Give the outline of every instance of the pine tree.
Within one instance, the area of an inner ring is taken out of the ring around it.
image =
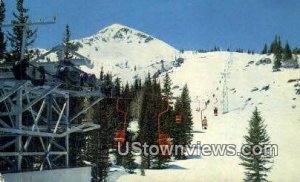
[[[134,81],[134,88],[135,92],[136,92],[140,91],[141,87],[140,89],[139,80],[139,78],[136,78]]]
[[[156,95],[155,96],[153,99],[155,100],[155,108],[157,108],[157,110],[154,114],[156,115],[156,119],[158,117],[158,113],[159,113],[166,109],[166,107],[168,107],[169,102],[169,98],[166,100],[162,98],[162,92],[161,87],[159,82],[157,82],[154,78],[153,83],[153,89],[154,89],[152,94]],[[160,126],[161,133],[166,134],[170,134],[170,124],[172,119],[171,116],[172,110],[169,105],[169,111],[163,115],[160,119],[161,119]],[[163,169],[168,167],[168,157],[160,154],[158,155],[153,157],[153,167],[151,168]],[[157,140],[155,144],[159,144]]]
[[[111,95],[112,93],[112,87],[113,89],[112,75],[108,73],[106,75],[105,73],[101,86],[101,91],[107,96],[113,96]]]
[[[116,97],[119,97],[121,94],[121,82],[120,78],[117,77],[114,82],[115,93],[114,93]]]
[[[5,17],[5,5],[3,1],[1,1],[0,4],[0,60],[4,59],[5,56],[4,56],[6,49],[6,41],[4,39],[4,31],[3,33],[1,25],[3,24]]]
[[[262,54],[267,54],[268,53],[268,49],[267,44],[265,44],[263,49],[261,53]]]
[[[126,97],[131,97],[130,92],[130,90],[128,82],[127,82],[124,88],[123,87],[122,95]]]
[[[98,130],[94,130],[86,133],[85,139],[86,139],[84,151],[84,160],[90,162],[92,166],[92,182],[104,181],[107,175],[110,164],[109,157],[109,151],[110,147],[113,142],[113,139],[115,128],[112,123],[113,118],[116,116],[115,107],[115,103],[110,99],[103,99],[100,103],[93,107],[90,118],[91,116],[95,123],[100,125],[102,127]]]
[[[252,181],[256,182],[267,181],[267,174],[271,169],[270,164],[272,163],[271,158],[267,153],[268,152],[265,146],[270,143],[270,138],[267,133],[265,124],[257,108],[256,108],[253,113],[251,120],[249,122],[248,135],[244,136],[245,141],[249,148],[245,148],[244,154],[240,157],[242,161],[241,165],[245,167],[245,176],[244,181]],[[260,146],[263,151],[259,151],[260,149],[253,146]]]
[[[133,153],[132,154],[133,150],[131,145],[132,143],[132,139],[133,133],[129,132],[127,132],[127,140],[129,143],[128,148],[129,146],[128,150],[128,154],[125,156],[124,156],[123,160],[123,164],[128,173],[132,174],[133,172],[134,174],[134,169],[138,168],[137,167],[136,163],[135,162],[135,157]]]
[[[143,144],[146,143],[149,145],[156,145],[158,140],[157,129],[157,117],[159,112],[161,112],[161,109],[158,104],[158,99],[162,100],[161,99],[161,95],[158,95],[155,91],[155,82],[152,81],[149,73],[148,76],[145,80],[144,86],[142,92],[143,92],[141,108],[140,112],[139,124],[140,128],[138,137],[140,142]],[[141,168],[143,169],[147,169],[151,168],[151,161],[154,157],[150,155],[144,155],[144,150],[142,154]],[[145,152],[149,153],[149,150]]]
[[[25,37],[26,39],[24,47],[26,53],[27,51],[28,53],[28,47],[32,45],[34,42],[36,35],[37,30],[31,30],[27,25],[26,27],[22,26],[15,26],[12,28],[12,32],[8,32],[8,41],[9,39],[12,55],[10,58],[10,61],[19,61],[21,58],[21,54],[23,35],[23,31],[25,27],[26,29],[26,33]],[[17,2],[16,7],[17,11],[13,13],[14,18],[16,18],[10,23],[15,24],[21,24],[30,22],[28,12],[29,10],[24,7],[24,0],[17,0]],[[27,54],[27,59],[31,56]]]
[[[68,60],[72,59],[72,53],[71,55],[70,51],[72,48],[72,43],[70,41],[71,34],[69,25],[67,24],[65,28],[63,41],[64,47],[64,60]]]
[[[186,137],[185,138],[185,144],[187,145],[191,143],[193,135],[192,134],[192,128],[193,124],[192,119],[191,100],[189,94],[189,92],[187,84],[185,84],[182,91],[181,95],[181,99],[183,110],[183,121],[185,124],[184,128],[185,130]]]
[[[292,59],[292,52],[288,43],[289,42],[287,42],[283,50],[283,54],[284,54],[283,58],[284,60],[288,60]]]
[[[79,167],[84,166],[83,160],[84,160],[85,142],[85,138],[83,134],[81,133],[72,133],[70,136],[69,154],[70,166],[74,166]],[[70,101],[70,115],[74,115],[80,111],[85,105],[84,100],[83,98],[71,98]],[[84,115],[80,115],[77,119],[72,122],[74,124],[81,124],[84,119]]]
[[[275,36],[275,37],[272,43],[271,44],[270,49],[270,53],[277,54],[281,53],[282,52],[281,41],[280,36],[276,35]]]
[[[175,145],[184,145],[182,146],[190,145],[192,140],[193,135],[192,134],[192,127],[193,125],[192,118],[191,101],[189,95],[189,91],[187,86],[186,84],[183,88],[181,95],[176,101],[175,106],[175,113],[182,116],[182,123],[177,124],[174,132],[173,139]],[[177,159],[186,159],[186,155],[185,157],[183,151],[176,151],[179,153],[174,157]]]
[[[277,51],[278,53],[282,53],[282,48],[281,39],[279,35],[278,37],[278,43],[277,48],[278,50]]]
[[[273,70],[275,71],[279,71],[282,64],[282,55],[280,51],[279,53],[275,53],[275,58],[273,66]]]
[[[172,82],[169,76],[168,71],[165,75],[164,80],[163,87],[162,91],[164,95],[168,97],[170,99],[172,99],[173,95],[171,87],[172,87]]]
[[[173,107],[170,106],[169,110],[164,116],[162,119],[162,126],[165,130],[165,132],[170,134],[171,136],[171,137],[175,134],[174,129],[176,127],[175,116]],[[172,81],[168,73],[169,72],[167,72],[164,78],[163,87],[162,92],[165,97],[166,95],[171,103],[173,96],[173,94],[171,89],[172,87]],[[164,163],[167,161],[162,161],[164,165]],[[163,165],[162,167],[164,167]]]
[[[100,78],[101,83],[104,79],[104,73],[103,66],[101,66],[100,77]]]

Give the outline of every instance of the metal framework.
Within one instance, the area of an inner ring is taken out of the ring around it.
[[[223,114],[224,114],[228,113],[229,109],[228,96],[228,83],[227,83],[229,79],[230,75],[230,70],[233,60],[233,54],[234,53],[230,52],[230,55],[223,74],[224,80],[222,96],[223,94]]]
[[[89,93],[85,91],[72,91],[60,89],[62,83],[56,82],[48,83],[44,86],[34,87],[29,80],[0,79],[0,160],[5,161],[5,165],[10,165],[7,171],[20,171],[30,162],[37,169],[42,170],[46,168],[69,167],[69,142],[70,134],[76,132],[84,132],[100,128],[100,126],[89,122],[83,122],[83,124],[72,124],[72,121],[92,107],[105,97],[98,91],[90,91]],[[70,115],[70,97],[83,97],[88,95],[96,97],[95,101],[91,103],[73,116]],[[64,162],[58,159],[64,157]]]

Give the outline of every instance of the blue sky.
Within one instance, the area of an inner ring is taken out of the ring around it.
[[[273,40],[275,34],[280,34],[284,43],[287,39],[292,46],[300,46],[300,0],[25,0],[25,6],[30,9],[30,16],[33,21],[42,18],[47,20],[54,16],[57,16],[57,23],[53,25],[42,26],[38,27],[38,36],[34,46],[36,47],[51,48],[62,40],[64,28],[66,24],[70,25],[73,39],[81,38],[89,36],[95,33],[101,29],[114,23],[122,24],[145,32],[170,44],[178,49],[208,49],[212,48],[216,45],[226,49],[227,47],[249,49],[260,51],[264,43]],[[6,22],[10,22],[12,18],[12,12],[15,8],[15,0],[3,0],[6,4],[7,10]]]

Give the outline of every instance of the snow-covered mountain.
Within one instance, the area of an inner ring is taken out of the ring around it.
[[[78,42],[83,46],[79,48],[78,52],[92,60],[94,67],[92,70],[85,69],[85,71],[99,75],[99,69],[103,66],[106,71],[111,71],[114,73],[120,73],[118,76],[125,80],[131,80],[133,76],[143,73],[149,72],[153,73],[162,68],[162,60],[165,69],[168,69],[172,64],[178,52],[176,49],[164,42],[142,32],[119,24],[114,24],[101,30],[93,36],[78,40],[74,40],[74,42]]]
[[[127,81],[131,82],[135,76],[143,78],[148,72],[154,74],[168,70],[175,65],[177,65],[175,61],[179,56],[179,51],[166,43],[145,33],[123,25],[118,24],[114,24],[101,30],[92,36],[72,41],[73,43],[77,44],[79,48],[77,52],[90,59],[93,65],[93,69],[85,66],[81,66],[81,69],[89,73],[92,73],[98,76],[102,66],[103,66],[105,72],[110,72],[119,77],[122,78],[123,82]],[[53,61],[57,60],[55,52],[44,58]],[[45,53],[47,50],[40,49],[40,53]]]

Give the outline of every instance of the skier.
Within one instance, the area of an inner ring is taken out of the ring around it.
[[[207,129],[207,120],[205,115],[204,118],[202,121],[202,129]]]
[[[218,108],[216,106],[214,109],[214,115],[217,116],[218,114]]]

